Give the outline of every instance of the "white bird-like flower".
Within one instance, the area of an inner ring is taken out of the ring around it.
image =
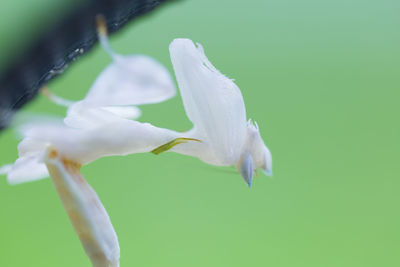
[[[80,166],[104,156],[149,152],[157,154],[167,151],[171,151],[196,157],[209,164],[220,166],[235,166],[250,187],[254,171],[260,167],[267,175],[272,175],[272,161],[270,152],[263,142],[257,124],[247,120],[245,106],[241,92],[234,82],[219,72],[207,59],[201,46],[187,39],[175,39],[170,46],[170,54],[186,113],[193,124],[193,128],[187,132],[181,133],[132,120],[141,115],[137,105],[161,102],[175,95],[175,87],[167,70],[155,60],[145,56],[121,56],[112,51],[106,39],[101,42],[114,60],[100,75],[84,99],[77,102],[68,101],[54,95],[47,91],[47,95],[55,102],[68,107],[67,114],[63,122],[46,122],[29,124],[23,127],[24,138],[18,146],[19,157],[13,165],[7,165],[0,168],[0,174],[7,174],[8,182],[13,184],[40,179],[50,175],[66,210],[87,254],[95,266],[119,266],[119,249],[117,237],[106,212],[96,194],[79,173]]]
[[[157,103],[175,96],[175,87],[169,72],[159,63],[150,57],[141,55],[122,56],[113,51],[108,42],[104,20],[100,17],[98,21],[99,37],[102,46],[114,61],[100,74],[83,100],[75,102],[63,99],[44,89],[44,93],[55,103],[68,107],[67,114],[63,121],[33,122],[22,127],[23,139],[18,146],[19,157],[14,164],[1,167],[0,174],[7,174],[8,183],[13,184],[30,181],[50,176],[85,251],[95,267],[119,267],[120,251],[117,236],[107,213],[95,192],[80,174],[80,167],[100,157],[147,152],[158,154],[167,151],[171,151],[196,157],[209,164],[220,166],[235,166],[250,187],[254,173],[259,167],[268,175],[272,175],[272,163],[271,154],[261,138],[257,124],[247,120],[244,102],[240,90],[233,81],[222,74],[211,64],[205,55],[202,47],[188,39],[175,39],[170,46],[170,54],[186,113],[193,124],[193,129],[182,133],[135,121],[141,113],[137,105]]]
[[[204,50],[199,43],[196,47],[190,39],[175,39],[170,46],[170,55],[187,115],[194,125],[193,129],[187,133],[186,137],[198,139],[202,142],[191,142],[174,147],[173,150],[184,154],[195,156],[208,163],[220,166],[236,166],[247,183],[251,187],[253,173],[257,168],[261,168],[268,175],[272,175],[272,160],[270,152],[261,138],[257,124],[246,120],[246,111],[242,95],[239,89],[233,81],[222,74],[214,67],[204,54]]]
[[[133,153],[150,152],[157,154],[168,150],[200,158],[204,162],[219,166],[235,166],[250,187],[251,187],[253,174],[257,168],[261,168],[267,175],[272,175],[272,161],[270,152],[261,138],[257,124],[247,121],[244,103],[240,90],[233,81],[219,72],[207,59],[201,46],[194,44],[190,39],[175,39],[170,46],[170,53],[186,113],[194,127],[188,132],[181,133],[132,120],[140,114],[135,106],[126,106],[159,102],[167,99],[175,94],[175,90],[167,71],[157,62],[146,59],[146,72],[132,71],[131,82],[127,82],[119,76],[123,71],[113,71],[120,68],[127,70],[132,66],[136,67],[136,60],[127,60],[121,55],[122,61],[115,61],[100,75],[84,100],[69,105],[64,125],[35,125],[25,132],[25,137],[18,147],[20,157],[8,173],[9,183],[17,183],[47,176],[46,169],[40,161],[43,152],[48,145],[53,146],[64,157],[80,164],[86,164],[100,157],[114,155],[124,155]],[[142,80],[145,75],[147,82],[141,84],[134,81]],[[116,57],[116,52],[109,53]]]

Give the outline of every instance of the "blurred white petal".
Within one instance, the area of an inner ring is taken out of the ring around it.
[[[6,164],[8,165],[4,165],[0,167],[0,175],[4,175],[11,171],[13,164]]]
[[[26,138],[33,139],[39,142],[51,144],[63,156],[81,164],[86,164],[100,157],[115,155],[125,155],[135,153],[149,152],[158,147],[174,139],[182,136],[182,134],[166,129],[156,127],[150,124],[123,119],[120,119],[106,124],[102,124],[92,128],[75,129],[65,126],[56,126],[48,125],[30,129],[26,134]]]
[[[46,157],[45,162],[57,191],[65,209],[77,234],[80,239],[86,253],[92,262],[93,267],[119,267],[120,250],[117,236],[106,211],[96,193],[85,180],[80,173],[79,165],[58,155],[57,151],[53,149],[49,149],[46,153]]]
[[[120,119],[134,119],[138,118],[141,114],[140,109],[134,106],[116,106],[94,107],[88,106],[86,102],[80,101],[71,106],[68,110],[64,122],[68,126],[74,128],[91,128],[111,123]]]
[[[98,77],[84,99],[70,106],[64,121],[68,126],[76,128],[90,128],[116,120],[119,117],[124,118],[135,119],[142,115],[140,111],[135,105],[156,103],[164,101],[174,96],[176,92],[173,81],[167,69],[155,60],[150,57],[138,55],[134,56],[128,56],[114,55],[114,61]]]
[[[39,125],[46,125],[50,124],[55,125],[64,125],[63,117],[41,113],[35,113],[28,111],[21,110],[17,112],[14,117],[11,126],[16,131],[18,140],[25,137],[25,132],[29,130],[32,126],[36,127]]]
[[[29,131],[26,131],[25,133],[27,137],[24,138],[18,145],[18,151],[19,157],[24,157],[29,155],[33,153],[36,153],[44,151],[49,144],[49,143],[44,141],[33,139],[35,138],[29,138],[28,135]],[[33,126],[29,129],[35,128]],[[41,126],[36,126],[39,127],[43,127]],[[51,126],[54,127],[58,127],[56,126]]]
[[[101,73],[92,86],[85,98],[85,102],[90,106],[109,106],[138,105],[156,103],[164,101],[174,96],[176,92],[172,78],[166,68],[161,64],[152,58],[144,55],[138,55],[122,56],[118,55],[114,61]]]
[[[43,158],[43,152],[36,152],[26,156],[18,158],[16,161],[8,171],[7,174],[7,180],[9,184],[13,185],[26,182],[34,181],[48,177],[49,175],[46,167],[42,160]]]
[[[54,124],[50,123],[48,124],[42,123],[35,125],[33,124],[26,128],[24,132],[25,137],[18,146],[19,158],[11,167],[9,165],[1,169],[3,174],[8,174],[8,180],[12,184],[36,180],[47,177],[48,174],[42,160],[44,151],[50,146],[56,148],[61,156],[83,165],[93,161],[101,157],[117,155],[124,155],[136,153],[150,152],[159,147],[179,137],[184,137],[184,134],[166,129],[156,127],[150,124],[119,118],[110,122],[87,128],[76,129],[58,123]]]
[[[264,161],[261,167],[265,173],[266,175],[271,176],[273,175],[272,166],[272,156],[270,151],[267,146],[265,146],[264,157]]]
[[[101,108],[116,115],[119,117],[127,119],[135,119],[141,116],[141,110],[138,108],[134,106],[110,106]]]

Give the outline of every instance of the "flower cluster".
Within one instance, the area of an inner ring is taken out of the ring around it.
[[[116,235],[106,212],[93,189],[85,181],[79,171],[80,166],[105,156],[150,152],[157,154],[167,151],[171,151],[196,157],[209,164],[220,166],[235,166],[248,185],[251,186],[254,172],[260,167],[267,175],[272,175],[272,165],[271,154],[261,138],[257,124],[246,118],[246,112],[242,94],[233,81],[219,72],[206,57],[201,44],[194,44],[190,39],[174,39],[169,48],[171,59],[186,113],[193,125],[192,129],[183,133],[136,121],[141,113],[138,105],[159,103],[173,97],[176,92],[173,80],[166,68],[152,58],[142,55],[121,56],[110,48],[106,34],[100,30],[100,42],[114,60],[98,77],[84,99],[77,102],[67,101],[46,91],[49,98],[58,104],[67,106],[67,114],[62,123],[34,123],[24,128],[24,137],[18,147],[19,157],[14,164],[0,168],[0,173],[7,174],[9,183],[13,184],[40,179],[50,176],[57,190],[74,227],[82,242],[84,248],[94,266],[119,266],[119,248]]]

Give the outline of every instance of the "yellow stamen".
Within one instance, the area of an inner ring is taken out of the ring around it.
[[[96,16],[96,20],[97,30],[99,35],[106,36],[108,35],[107,31],[107,27],[106,20],[104,16],[105,15],[100,14]]]

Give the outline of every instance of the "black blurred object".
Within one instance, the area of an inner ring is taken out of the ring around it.
[[[0,75],[0,130],[6,127],[14,113],[25,104],[34,98],[42,86],[55,77],[63,73],[70,63],[91,49],[98,40],[95,19],[98,14],[104,15],[106,22],[109,34],[116,32],[129,21],[135,18],[152,11],[155,7],[168,0],[89,0],[65,16],[36,42],[17,58]]]

